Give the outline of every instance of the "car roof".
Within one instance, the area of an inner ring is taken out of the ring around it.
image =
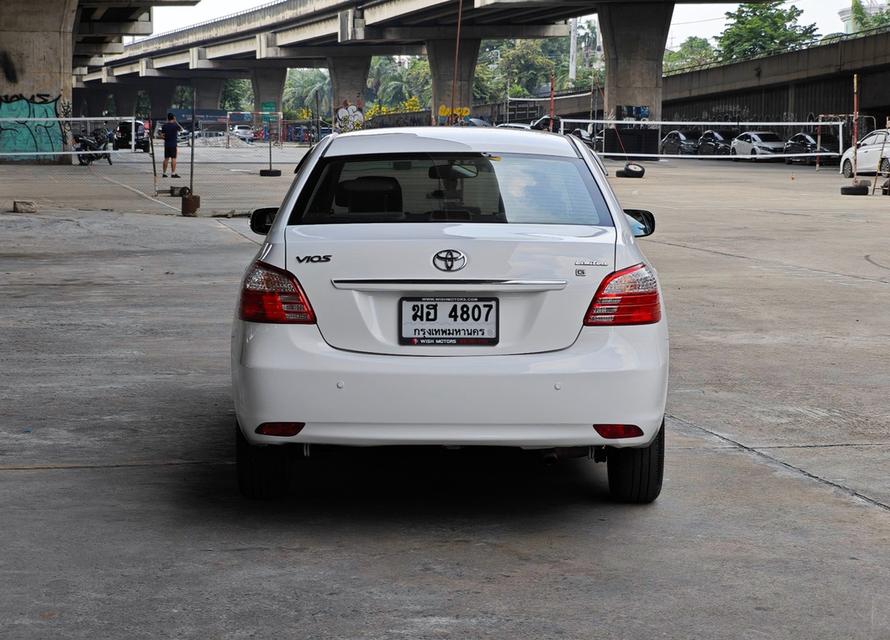
[[[386,153],[480,153],[485,152],[520,153],[577,158],[577,151],[564,136],[544,132],[502,128],[428,126],[368,130],[337,135],[330,144],[324,156],[368,155]]]

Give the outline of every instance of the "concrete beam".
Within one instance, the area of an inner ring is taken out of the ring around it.
[[[336,36],[339,31],[339,21],[337,17],[334,17],[320,20],[309,24],[296,26],[288,28],[275,32],[275,39],[277,47],[284,46],[293,45],[328,36]]]
[[[138,20],[130,22],[101,22],[89,21],[81,22],[77,28],[77,34],[78,38],[87,36],[108,35],[150,35],[153,31],[153,24],[151,20]]]
[[[488,25],[480,26],[468,25],[461,28],[461,37],[472,39],[503,39],[508,38],[525,39],[559,37],[566,37],[570,35],[570,27],[564,23],[554,25]],[[431,27],[366,27],[364,31],[366,41],[420,40],[424,41],[455,38],[456,27],[452,25]]]
[[[191,81],[191,86],[195,89],[196,97],[196,107],[199,109],[219,109],[223,87],[225,80],[220,78],[194,77]]]
[[[119,42],[95,43],[77,42],[74,46],[74,51],[75,55],[103,55],[120,54],[124,52],[124,45]]]
[[[248,54],[255,57],[256,51],[256,38],[246,38],[244,39],[211,45],[204,47],[207,59],[211,59],[236,56]]]
[[[438,6],[452,4],[452,0],[386,0],[364,8],[364,20],[366,26],[381,22],[399,18],[404,18],[411,14]]]
[[[162,69],[170,67],[188,65],[190,61],[190,53],[186,51],[151,58],[154,69]]]
[[[360,45],[302,46],[291,47],[277,46],[271,46],[267,44],[257,49],[257,59],[286,60],[297,58],[330,58],[345,57],[411,55],[427,55],[426,45],[421,44],[398,44],[386,45],[382,44]]]
[[[106,59],[102,56],[78,55],[73,55],[73,65],[76,67],[95,67],[104,65]]]

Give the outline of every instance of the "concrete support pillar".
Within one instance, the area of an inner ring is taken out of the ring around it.
[[[5,0],[0,9],[0,97],[0,117],[61,117],[71,114],[73,30],[78,0]],[[62,126],[35,128],[34,123],[24,122],[13,126],[5,124],[0,136],[0,152],[47,153],[40,156],[0,156],[0,161],[70,163],[70,156],[52,155],[53,151],[67,151],[67,137]]]
[[[225,80],[217,78],[192,78],[191,85],[196,91],[196,108],[201,109],[219,109],[222,96],[223,87]]]
[[[436,124],[446,124],[450,121],[452,102],[452,88],[455,57],[455,38],[427,41],[427,49],[432,78],[432,109],[433,119]],[[472,106],[474,75],[481,40],[462,39],[458,53],[457,76],[453,106],[457,117],[465,117]]]
[[[147,93],[150,105],[150,115],[153,120],[164,120],[171,107],[177,87],[177,81],[162,80],[158,80],[153,82],[147,83],[143,86],[143,90]]]
[[[281,111],[282,96],[287,73],[287,69],[269,69],[257,68],[252,71],[251,77],[254,95],[254,111]]]
[[[674,7],[673,2],[649,2],[645,3],[604,4],[598,6],[599,23],[603,37],[605,64],[605,110],[607,117],[621,119],[620,107],[639,107],[648,108],[649,120],[661,120],[663,81],[663,58]]]
[[[108,105],[109,91],[103,88],[97,89],[88,88],[84,89],[74,89],[73,112],[75,116],[86,117],[101,116],[106,110]]]
[[[350,56],[348,57],[334,57],[328,58],[328,67],[331,79],[332,91],[332,121],[336,123],[338,110],[343,107],[350,105],[356,105],[363,113],[364,107],[364,97],[371,60],[371,56]],[[341,124],[341,128],[352,129],[347,122]]]
[[[129,118],[134,116],[138,91],[136,87],[125,86],[127,87],[118,87],[113,90],[112,94],[114,99],[117,118]]]

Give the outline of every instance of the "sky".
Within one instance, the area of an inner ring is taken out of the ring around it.
[[[269,0],[203,0],[195,6],[161,7],[154,10],[155,34],[162,33],[197,23],[249,9],[269,2]],[[668,43],[669,48],[677,46],[689,36],[713,37],[722,32],[725,23],[724,16],[725,12],[733,10],[737,7],[737,3],[704,5],[676,5]],[[785,5],[794,5],[805,11],[800,21],[805,24],[816,23],[819,31],[822,35],[843,31],[843,27],[838,15],[839,10],[850,6],[850,0],[792,0]]]

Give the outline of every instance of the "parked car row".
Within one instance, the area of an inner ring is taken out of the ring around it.
[[[816,135],[802,132],[794,135],[786,141],[773,131],[753,131],[741,132],[730,130],[708,130],[700,134],[695,130],[675,130],[670,132],[662,139],[659,150],[662,155],[684,155],[717,156],[726,155],[755,160],[769,160],[771,156],[792,154],[825,153],[840,153],[840,144],[838,138],[831,134]],[[796,158],[784,158],[787,165],[796,162],[815,163],[816,155]],[[837,157],[822,156],[822,164],[837,162]]]

